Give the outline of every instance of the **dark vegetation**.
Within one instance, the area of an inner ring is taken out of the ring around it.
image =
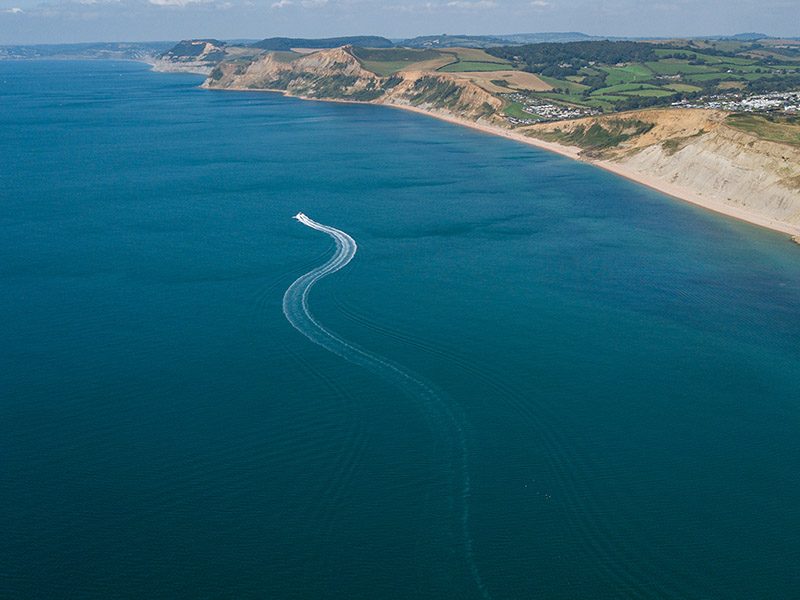
[[[406,61],[415,62],[435,59],[441,57],[440,53],[434,50],[428,49],[390,48],[382,49],[368,48],[357,46],[352,49],[352,54],[358,59],[364,61],[373,61],[396,62]]]
[[[756,93],[760,93],[772,91],[788,91],[800,89],[800,72],[792,75],[767,77],[750,82],[747,87],[749,91]]]
[[[570,145],[578,146],[596,154],[605,149],[613,147],[633,137],[643,134],[651,130],[654,125],[640,120],[624,119],[609,119],[602,124],[594,123],[587,128],[582,125],[576,127],[570,131],[563,131],[558,129],[546,135],[549,139]]]
[[[755,135],[760,138],[800,146],[800,115],[790,116],[784,115],[737,113],[727,117],[726,123],[735,128]]]
[[[215,39],[199,39],[197,40],[184,40],[178,43],[171,48],[159,56],[163,59],[177,61],[192,61],[199,58],[205,50],[205,44],[210,44],[216,48],[204,56],[203,60],[209,63],[221,62],[226,56],[226,43]]]
[[[553,88],[544,91],[522,90],[535,104],[545,102],[582,108],[586,111],[616,112],[668,105],[683,100],[703,105],[709,96],[780,92],[800,89],[800,58],[795,57],[796,46],[790,41],[762,39],[753,41],[700,39],[684,41],[666,40],[660,42],[589,40],[501,46],[469,51],[440,49],[433,45],[414,48],[394,46],[385,38],[349,37],[315,40],[292,38],[272,38],[256,43],[257,47],[292,57],[287,51],[291,48],[304,47],[321,49],[351,44],[350,52],[368,70],[384,78],[379,84],[358,85],[334,76],[308,82],[309,94],[319,97],[327,96],[367,100],[376,98],[399,83],[395,74],[411,64],[433,61],[433,68],[440,64],[437,60],[452,56],[454,61],[437,67],[438,71],[485,71],[512,68],[533,72]],[[414,102],[451,106],[458,103],[461,95],[458,86],[442,78],[432,76],[419,79],[412,92]],[[601,147],[602,136],[628,135],[625,131],[603,133],[596,130],[574,133],[595,147]],[[202,52],[202,46],[183,42],[171,51],[189,57]],[[486,78],[502,88],[515,90],[515,86],[504,80]],[[528,119],[530,114],[512,114],[507,111],[522,108],[512,104],[503,109],[509,115]],[[434,36],[424,41],[452,41],[449,36]],[[220,72],[214,71],[211,78],[220,78]],[[217,40],[206,40],[221,45]]]
[[[224,42],[214,39],[201,39],[197,40],[184,40],[178,43],[165,54],[169,55],[187,57],[195,57],[200,55],[204,49],[204,43],[208,43],[217,47],[222,48],[226,45]],[[224,54],[222,51],[214,54],[220,54],[220,60]]]
[[[429,76],[420,78],[414,82],[412,104],[419,104],[425,102],[447,107],[452,107],[457,104],[460,98],[461,88],[452,81],[438,78],[434,76]]]
[[[545,43],[517,46],[490,48],[485,51],[490,54],[520,64],[524,70],[548,76],[561,77],[578,74],[581,68],[590,66],[594,63],[610,64],[651,61],[657,58],[654,44],[640,42],[582,41],[563,43]]]
[[[489,48],[486,53],[511,61],[515,67],[545,77],[555,90],[541,95],[551,100],[601,109],[605,111],[621,111],[668,105],[677,101],[735,92],[752,93],[780,92],[800,89],[800,60],[794,57],[794,46],[770,46],[763,42],[716,41],[702,40],[656,44],[640,42],[603,40],[561,43],[547,43]]]

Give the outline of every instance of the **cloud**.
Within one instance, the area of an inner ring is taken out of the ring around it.
[[[196,4],[200,4],[207,3],[209,0],[148,0],[149,3],[156,6],[167,7],[185,7],[189,5]]]
[[[298,4],[304,8],[320,8],[328,4],[328,0],[277,0],[271,4],[271,9],[280,9]]]
[[[446,2],[432,2],[430,1],[418,3],[394,4],[381,6],[383,9],[397,12],[410,13],[436,13],[445,14],[452,13],[452,9],[468,10],[466,11],[492,9],[499,6],[497,0],[450,0]]]
[[[493,8],[497,6],[497,2],[494,0],[452,0],[447,2],[447,6],[451,7],[467,9],[478,9],[480,10]]]
[[[534,0],[530,3],[532,7],[539,8],[545,8],[551,6],[551,3],[546,0]]]
[[[11,8],[2,10],[1,12],[7,14],[23,14],[25,11],[21,8],[17,7],[13,7]]]
[[[441,9],[442,5],[431,2],[426,2],[421,4],[399,4],[381,5],[384,10],[409,13],[428,12]]]

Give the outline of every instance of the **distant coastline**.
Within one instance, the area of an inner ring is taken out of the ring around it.
[[[539,148],[575,160],[589,164],[674,198],[732,218],[788,235],[794,241],[800,244],[800,228],[730,205],[683,186],[672,184],[654,177],[648,176],[625,165],[606,160],[588,158],[581,155],[581,148],[543,140],[492,124],[479,121],[474,121],[438,111],[402,104],[376,104],[380,106],[399,109],[434,118],[450,123]],[[287,97],[297,98],[302,100],[346,104],[360,104],[377,105],[373,102],[339,99],[313,98],[301,95],[297,95],[278,89],[254,89],[241,87],[205,88],[206,89],[224,91],[277,93]]]

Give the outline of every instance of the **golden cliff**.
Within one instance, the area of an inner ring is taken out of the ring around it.
[[[581,155],[603,167],[646,183],[671,194],[715,210],[765,226],[796,235],[800,234],[800,146],[767,140],[732,126],[726,113],[714,110],[654,109],[537,125],[525,129],[526,134],[543,139],[582,147]]]

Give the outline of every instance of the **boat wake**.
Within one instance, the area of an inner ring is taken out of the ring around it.
[[[311,289],[319,280],[340,270],[350,263],[357,251],[357,244],[351,236],[340,230],[314,221],[301,212],[294,216],[300,223],[332,237],[336,244],[336,251],[328,261],[296,279],[285,292],[283,299],[283,312],[292,326],[314,343],[354,364],[367,368],[379,374],[403,390],[409,397],[418,402],[428,418],[447,430],[446,434],[451,438],[458,491],[457,498],[461,535],[465,557],[470,574],[483,599],[490,599],[489,592],[481,577],[474,559],[473,544],[469,523],[469,500],[471,486],[467,460],[468,455],[462,417],[431,386],[391,361],[352,344],[326,328],[315,319],[308,306],[308,297]]]

